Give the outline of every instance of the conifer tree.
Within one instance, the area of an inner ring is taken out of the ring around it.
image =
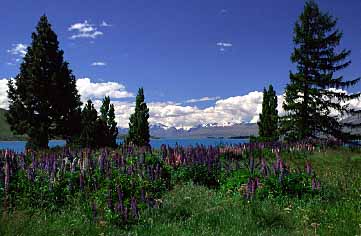
[[[76,80],[63,57],[63,51],[59,49],[59,44],[57,37],[46,17],[44,14],[40,19],[35,31],[32,35],[32,42],[28,49],[20,68],[20,73],[16,76],[14,80],[10,80],[8,84],[9,111],[6,118],[15,134],[27,134],[29,139],[27,145],[28,147],[37,148],[48,148],[48,139],[56,137],[61,137],[70,142],[72,137],[79,131],[80,125],[80,97],[76,88]]]
[[[118,133],[117,124],[115,120],[115,114],[114,105],[110,103],[110,98],[111,97],[107,96],[103,99],[103,101],[102,105],[100,109],[101,114],[99,122],[100,127],[99,132],[99,133],[103,133],[104,138],[104,142],[101,146],[116,147],[116,140]]]
[[[278,120],[277,101],[277,97],[272,85],[269,85],[269,87],[268,92],[265,87],[264,89],[263,96],[262,109],[262,113],[260,114],[260,118],[258,123],[259,131],[259,138],[264,141],[277,141],[278,139]]]
[[[96,110],[91,100],[88,100],[82,111],[81,116],[81,131],[79,143],[82,147],[87,147],[94,148],[98,147],[99,134],[97,133],[99,125],[98,122],[98,115]]]
[[[348,58],[350,54],[350,50],[336,50],[339,44],[343,34],[336,27],[337,20],[327,13],[321,12],[317,4],[313,1],[308,1],[305,5],[304,9],[294,27],[294,40],[295,47],[291,57],[292,62],[296,64],[297,68],[297,73],[290,72],[290,81],[286,87],[285,100],[283,106],[286,113],[282,120],[282,129],[287,138],[299,140],[309,138],[332,137],[344,140],[353,138],[353,136],[345,131],[343,125],[340,121],[340,117],[347,115],[351,115],[357,112],[349,107],[346,103],[352,99],[360,97],[360,93],[349,94],[339,89],[345,89],[354,86],[361,79],[345,80],[339,71],[349,66],[351,62]],[[347,126],[358,126],[361,124],[343,124]]]
[[[145,146],[149,147],[150,146],[149,141],[150,143],[149,125],[148,121],[149,115],[149,110],[144,100],[144,93],[143,88],[140,88],[137,95],[136,100],[135,112],[131,115],[129,125],[129,131],[127,139],[127,142],[133,144],[137,146]]]

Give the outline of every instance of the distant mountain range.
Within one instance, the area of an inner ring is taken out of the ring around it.
[[[184,129],[178,129],[174,127],[169,127],[165,125],[159,123],[150,125],[150,133],[152,137],[161,138],[217,138],[222,137],[226,138],[235,137],[247,137],[251,135],[258,135],[258,128],[257,124],[248,123],[232,124],[224,124],[220,125],[216,123],[199,125],[188,130]],[[9,125],[6,120],[5,115],[7,111],[0,108],[0,140],[24,140],[26,136],[17,136],[12,133]],[[128,128],[119,128],[119,135],[123,136],[128,133]]]
[[[178,129],[174,127],[169,127],[165,125],[159,123],[150,125],[150,132],[151,136],[161,138],[217,138],[221,137],[226,138],[243,137],[247,137],[258,134],[258,128],[257,124],[249,123],[232,124],[222,125],[218,125],[217,123],[207,124],[202,124],[192,128],[188,130],[182,128]],[[119,134],[123,135],[127,134],[128,130],[127,128],[119,128]]]
[[[157,138],[221,138],[219,137],[227,138],[244,137],[248,137],[252,135],[258,135],[258,128],[257,124],[253,123],[225,124],[220,125],[216,123],[208,124],[201,124],[188,130],[182,128],[178,129],[174,127],[169,127],[163,124],[159,123],[150,125],[150,133],[152,137]],[[16,136],[11,132],[10,127],[5,118],[6,110],[0,108],[0,140],[23,140],[27,137],[23,136]],[[361,118],[361,115],[349,117],[343,120],[344,122],[359,123]],[[122,136],[126,135],[128,132],[128,128],[119,128],[119,135]],[[351,132],[361,134],[361,128],[356,128],[351,130],[346,128],[347,131],[353,131]]]

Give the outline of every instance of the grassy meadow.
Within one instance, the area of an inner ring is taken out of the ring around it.
[[[361,150],[352,150],[345,148],[329,148],[325,150],[310,152],[303,152],[299,155],[283,155],[283,161],[287,164],[289,169],[304,169],[305,160],[309,160],[312,165],[312,171],[316,173],[322,187],[317,193],[296,195],[288,194],[277,194],[277,188],[270,188],[260,186],[252,198],[246,198],[244,194],[239,188],[240,184],[245,178],[242,173],[246,173],[242,167],[223,177],[218,186],[209,186],[194,179],[181,178],[179,167],[177,171],[171,171],[172,179],[169,189],[163,191],[159,198],[157,207],[139,207],[139,217],[130,223],[119,225],[104,218],[91,219],[81,196],[75,195],[67,199],[67,203],[58,208],[40,207],[30,204],[17,207],[2,213],[0,224],[0,235],[151,235],[361,235]]]

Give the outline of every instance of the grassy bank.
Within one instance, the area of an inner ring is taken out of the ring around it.
[[[94,223],[87,216],[87,212],[75,199],[73,204],[56,211],[15,209],[12,213],[8,214],[3,213],[0,224],[0,235],[158,235],[317,235],[361,235],[361,153],[338,149],[314,154],[306,158],[312,161],[313,167],[319,178],[324,189],[320,195],[300,197],[283,196],[269,197],[261,200],[256,197],[252,200],[245,200],[243,196],[234,192],[224,191],[220,188],[213,189],[188,183],[177,185],[162,197],[161,209],[145,209],[140,212],[140,218],[136,224],[121,227],[112,225],[102,221]],[[303,168],[305,157],[293,158],[286,159],[291,166]]]

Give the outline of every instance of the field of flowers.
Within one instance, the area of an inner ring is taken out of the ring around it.
[[[361,207],[356,205],[360,202],[361,175],[354,168],[360,167],[361,157],[358,151],[343,148],[343,152],[355,159],[342,158],[336,161],[335,157],[325,158],[331,149],[325,145],[306,143],[285,144],[277,143],[263,143],[213,147],[200,146],[171,148],[163,145],[159,150],[150,150],[145,148],[121,147],[117,149],[92,150],[88,149],[57,149],[40,152],[15,153],[8,150],[0,150],[0,196],[2,217],[0,229],[0,235],[10,235],[59,234],[59,230],[66,235],[123,235],[189,235],[196,234],[225,235],[246,233],[244,235],[284,235],[283,233],[299,235],[312,235],[321,232],[342,232],[339,227],[326,224],[311,216],[326,212],[328,204],[342,204],[344,209],[355,205],[355,210],[347,210],[350,214],[346,232],[361,233]],[[234,228],[235,231],[228,232],[232,227],[220,231],[223,217],[232,222],[238,218],[239,225],[248,224],[247,228]],[[56,229],[50,229],[56,219],[63,219]],[[341,213],[334,209],[332,222],[335,217],[341,219]],[[35,234],[28,227],[39,229]],[[22,227],[14,227],[14,220]],[[343,173],[347,169],[348,173]]]

